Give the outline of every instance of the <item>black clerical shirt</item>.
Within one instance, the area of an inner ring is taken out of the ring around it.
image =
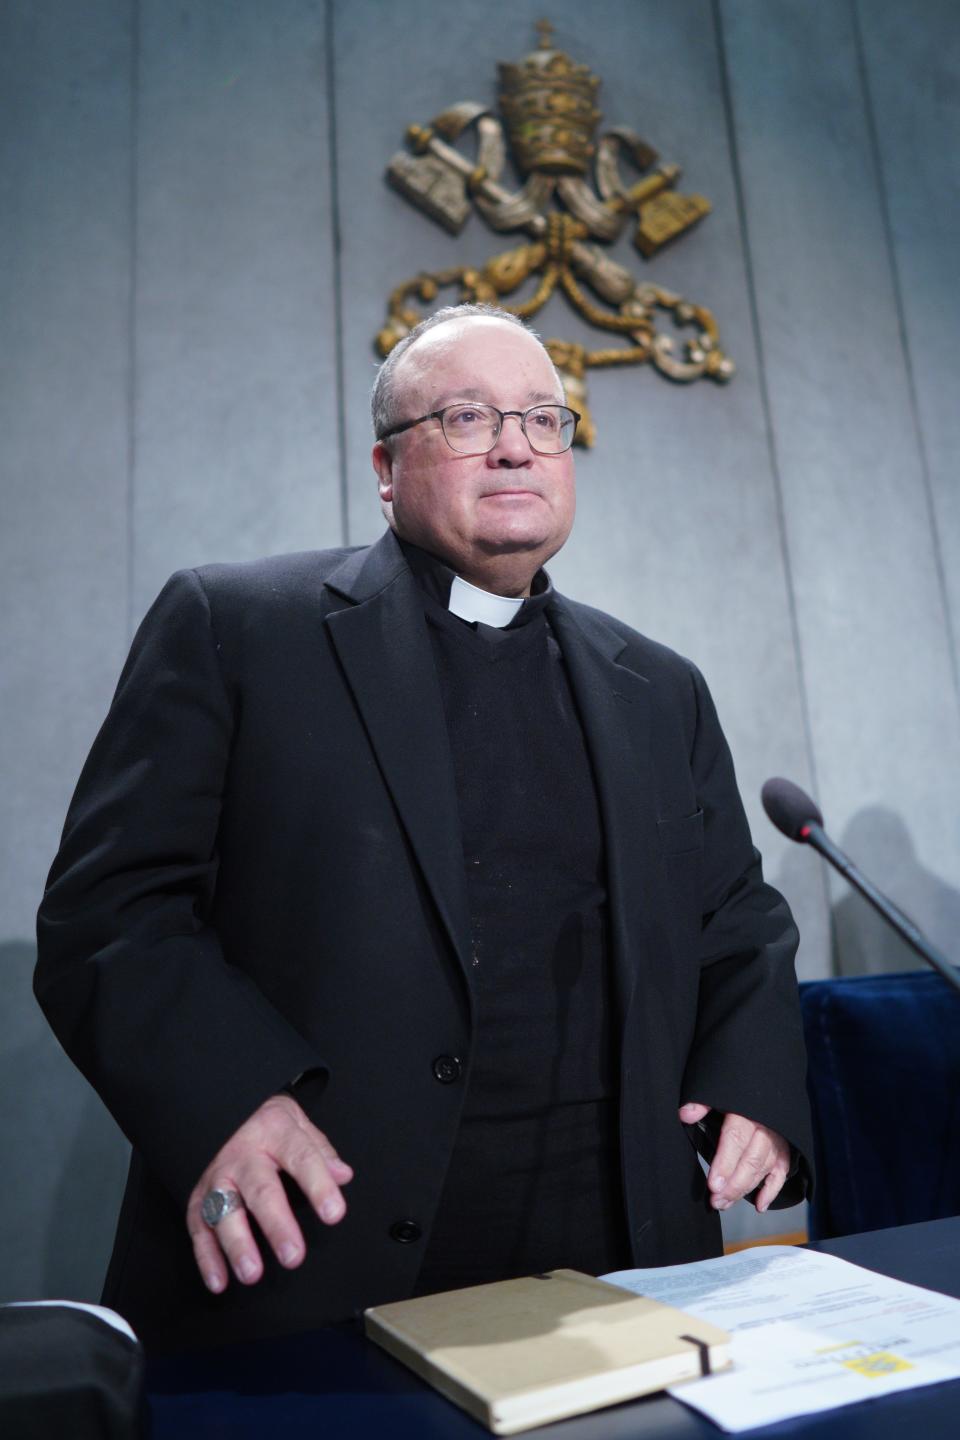
[[[616,1062],[606,927],[606,898],[602,831],[590,763],[560,651],[548,622],[550,583],[541,573],[536,592],[504,630],[465,622],[445,609],[453,576],[446,566],[405,543],[403,549],[421,585],[453,757],[471,930],[470,974],[475,1020],[469,1080],[461,1127],[418,1282],[419,1294],[567,1265],[595,1273],[629,1264],[620,1188]]]

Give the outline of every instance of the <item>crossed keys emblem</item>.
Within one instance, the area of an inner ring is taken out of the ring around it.
[[[525,319],[534,316],[557,289],[590,325],[621,342],[596,349],[554,337],[544,341],[564,384],[568,401],[583,415],[576,443],[591,446],[597,437],[587,401],[586,374],[589,369],[647,363],[674,381],[687,382],[705,376],[721,382],[731,379],[736,366],[722,351],[715,319],[708,309],[634,275],[602,249],[617,239],[630,218],[636,220],[634,243],[647,260],[703,218],[712,208],[703,196],[678,194],[679,165],[661,162],[657,152],[633,131],[617,126],[595,138],[601,114],[595,106],[600,80],[553,45],[551,23],[540,21],[538,47],[518,64],[499,63],[501,120],[485,105],[467,101],[454,104],[425,125],[410,124],[406,136],[410,149],[393,155],[386,176],[399,193],[456,236],[474,209],[498,232],[525,232],[527,241],[491,257],[483,266],[459,265],[410,277],[390,292],[386,322],[375,341],[383,356],[416,325],[444,289],[458,286],[457,302],[492,302]],[[508,142],[524,184],[512,192],[501,183]],[[506,299],[533,278],[534,294],[514,304]],[[627,161],[640,178],[628,184],[621,167]],[[457,143],[474,139],[472,159]],[[660,328],[668,316],[677,335]]]

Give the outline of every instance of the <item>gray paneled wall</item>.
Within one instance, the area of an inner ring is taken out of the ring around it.
[[[912,396],[912,352],[905,340],[895,244],[888,225],[875,131],[853,9],[838,5],[783,7],[780,25],[757,25],[757,6],[729,6],[725,37],[766,392],[769,398],[774,468],[782,498],[786,552],[796,603],[798,651],[808,703],[809,736],[817,784],[838,834],[866,808],[881,806],[898,814],[928,860],[956,876],[959,853],[955,788],[943,779],[960,773],[958,698],[953,682],[947,602]],[[904,870],[902,854],[888,852],[881,826],[863,834],[862,862],[901,894],[907,909],[913,908],[916,876]],[[946,948],[952,946],[957,901],[924,919]],[[873,5],[862,7],[867,22],[877,13]]]
[[[33,913],[59,833],[66,803],[115,681],[128,641],[131,351],[130,336],[134,252],[131,195],[135,134],[133,13],[127,0],[92,0],[85,6],[38,6],[24,0],[0,8],[0,655],[0,1136],[4,1174],[0,1209],[0,1299],[61,1293],[92,1296],[104,1268],[124,1151],[114,1125],[55,1044],[30,994]]]
[[[328,120],[326,16],[322,0],[290,0],[268,7],[256,0],[205,1],[141,0],[138,65],[135,339],[136,403],[131,421],[133,450],[132,553],[134,619],[139,618],[173,568],[216,560],[342,544],[332,209]]]
[[[0,1215],[0,1295],[96,1292],[125,1154],[121,1138],[48,1037],[29,996],[32,917],[74,780],[110,694],[134,625],[169,571],[205,560],[368,540],[379,532],[366,407],[387,291],[404,277],[511,246],[473,217],[457,240],[416,213],[381,178],[407,127],[462,99],[494,100],[496,63],[532,49],[541,0],[460,4],[413,0],[90,0],[84,5],[9,0],[0,12],[0,639],[1,649],[0,1116],[9,1162]],[[594,373],[590,387],[600,444],[579,459],[579,529],[553,568],[558,584],[697,658],[718,697],[759,843],[801,918],[803,974],[899,968],[910,961],[806,854],[783,843],[761,817],[756,794],[765,775],[782,771],[818,789],[833,829],[949,952],[957,953],[960,737],[960,409],[957,398],[960,8],[938,0],[677,0],[553,0],[557,43],[601,75],[604,122],[632,126],[685,171],[682,187],[708,195],[715,213],[647,266],[623,237],[616,258],[713,308],[739,375],[730,388],[673,386],[646,369]],[[538,321],[544,333],[584,339],[585,326],[554,300]]]

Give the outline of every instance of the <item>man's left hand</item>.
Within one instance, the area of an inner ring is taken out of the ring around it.
[[[716,1151],[707,1176],[712,1208],[723,1211],[745,1195],[760,1187],[754,1202],[759,1213],[766,1211],[783,1186],[791,1166],[790,1145],[782,1136],[763,1125],[735,1113],[727,1113],[724,1118]],[[685,1124],[695,1124],[708,1114],[712,1107],[696,1102],[686,1102],[679,1110],[679,1120]]]

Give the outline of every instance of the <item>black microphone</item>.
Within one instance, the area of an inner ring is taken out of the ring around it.
[[[823,828],[823,818],[814,801],[794,783],[784,778],[776,777],[766,781],[762,788],[761,799],[767,816],[781,832],[794,841],[810,844],[856,888],[917,954],[941,974],[953,988],[960,992],[960,976],[948,959],[929,942],[914,923],[864,876],[845,853],[828,837]]]

